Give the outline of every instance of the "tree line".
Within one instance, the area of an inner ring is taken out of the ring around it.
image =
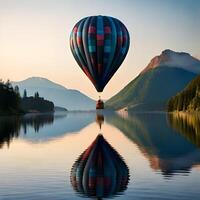
[[[1,79],[0,82],[0,112],[8,113],[11,112],[18,112],[20,108],[20,101],[21,99],[18,86],[14,87],[14,89],[9,80],[5,82],[4,83]]]
[[[0,82],[0,114],[16,114],[30,112],[50,112],[54,111],[54,106],[53,102],[43,99],[45,98],[40,97],[38,92],[35,92],[34,96],[27,97],[27,92],[28,91],[24,90],[23,97],[20,96],[19,87],[17,86],[13,87],[10,82],[9,80],[5,82],[4,83],[1,79]]]
[[[175,96],[170,99],[168,103],[168,111],[200,111],[200,75],[190,82],[184,90],[180,92]]]

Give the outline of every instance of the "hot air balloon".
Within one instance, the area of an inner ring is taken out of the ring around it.
[[[93,84],[98,92],[102,92],[104,88],[109,81],[118,69],[122,63],[125,58],[128,51],[130,42],[128,30],[122,22],[115,18],[108,16],[91,16],[82,19],[75,25],[71,33],[70,38],[70,45],[72,53],[75,59],[80,67]]]
[[[77,160],[73,166],[71,172],[71,183],[75,191],[84,196],[94,198],[100,199],[113,196],[118,194],[122,194],[122,193],[127,187],[129,179],[129,170],[127,166],[122,158],[104,138],[103,135],[99,134],[94,141],[81,155]]]

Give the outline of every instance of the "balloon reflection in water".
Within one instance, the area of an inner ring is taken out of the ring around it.
[[[100,114],[97,114],[96,117],[96,121],[99,126],[100,130],[102,126],[102,125],[104,122],[104,115]]]
[[[71,183],[75,191],[85,196],[89,197],[93,197],[99,199],[113,196],[119,194],[125,190],[127,186],[129,179],[129,170],[126,164],[123,159],[113,147],[104,139],[103,135],[99,134],[93,142],[80,156],[74,164],[71,171]]]

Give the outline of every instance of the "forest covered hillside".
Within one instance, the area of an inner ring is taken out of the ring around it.
[[[200,111],[200,75],[199,75],[189,83],[185,88],[185,89],[180,92],[169,100],[168,105],[168,111]]]
[[[177,52],[167,49],[162,52],[159,56],[154,57],[143,71],[134,79],[126,86],[114,96],[107,101],[105,105],[106,108],[113,109],[117,110],[124,109],[130,110],[138,112],[149,111],[163,111],[167,109],[167,104],[170,98],[176,95],[180,91],[184,89],[188,83],[196,77],[200,72],[200,60],[193,57],[189,54],[184,52]]]

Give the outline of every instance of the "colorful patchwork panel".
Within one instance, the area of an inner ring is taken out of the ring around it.
[[[128,51],[129,47],[130,40],[128,31],[123,23],[117,19],[112,17],[106,16],[90,16],[92,17],[87,17],[79,21],[74,27],[70,36],[70,45],[72,53],[75,59],[80,67],[93,83],[95,87],[98,92],[102,92],[104,88],[109,81],[120,66],[125,58]]]

